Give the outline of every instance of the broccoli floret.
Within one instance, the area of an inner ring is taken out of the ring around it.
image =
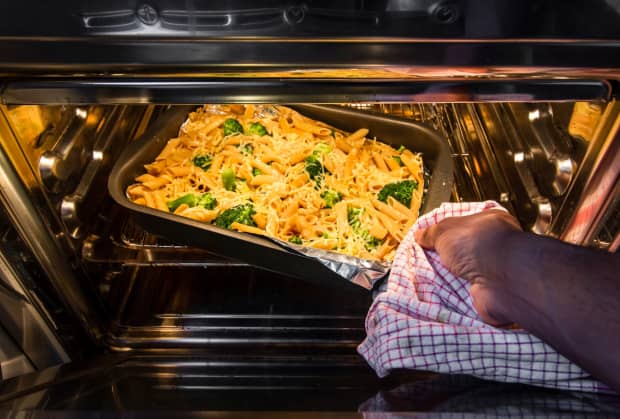
[[[363,212],[362,208],[349,207],[347,212],[349,225],[355,230],[359,229],[361,226],[361,222],[360,217]]]
[[[287,240],[291,243],[299,245],[302,245],[303,243],[302,239],[299,236],[295,235],[288,239],[290,240]]]
[[[401,146],[397,149],[398,153],[401,153],[406,150],[406,147],[402,145],[399,145]]]
[[[309,176],[313,180],[320,181],[325,172],[325,170],[319,159],[316,155],[311,155],[305,159],[305,169]]]
[[[322,192],[320,196],[325,202],[325,207],[328,208],[333,208],[335,204],[342,200],[342,194],[338,192],[329,190],[325,190],[327,191]]]
[[[417,188],[418,185],[416,181],[412,180],[406,180],[404,181],[391,183],[384,186],[378,194],[377,197],[381,202],[387,202],[387,198],[391,196],[398,201],[407,207],[409,207],[411,202],[412,194],[413,190]]]
[[[348,222],[351,227],[355,233],[362,237],[365,242],[365,246],[367,250],[371,250],[375,248],[383,242],[383,241],[371,236],[368,230],[362,228],[360,217],[364,210],[361,208],[348,207]]]
[[[241,145],[238,147],[240,151],[244,154],[249,155],[253,154],[253,146],[250,144],[244,144],[246,145]]]
[[[214,209],[217,205],[217,201],[215,197],[214,197],[209,193],[205,193],[199,198],[198,199],[196,204],[197,206],[201,206],[208,210],[210,210]]]
[[[236,181],[235,174],[232,168],[224,168],[221,173],[221,175],[222,183],[225,189],[229,191],[235,191],[236,187],[235,183]]]
[[[209,169],[212,163],[212,155],[202,154],[200,155],[196,155],[192,160],[194,165],[201,168],[205,171]]]
[[[255,122],[250,124],[248,130],[247,129],[247,134],[252,135],[256,135],[261,136],[268,135],[267,129],[261,124],[257,122]]]
[[[324,167],[321,162],[321,156],[328,153],[332,151],[332,147],[327,144],[323,143],[319,143],[315,148],[310,156],[305,159],[305,170],[309,175],[311,179],[316,181],[317,185],[320,183],[325,173],[330,173]]]
[[[223,123],[223,130],[224,136],[227,136],[237,134],[242,134],[243,132],[243,127],[237,120],[230,118]]]
[[[224,211],[215,218],[214,223],[216,226],[224,228],[230,228],[230,225],[235,222],[251,226],[256,226],[256,225],[252,217],[256,214],[253,204],[248,203],[235,206]]]
[[[371,236],[368,230],[364,229],[357,232],[363,238],[365,242],[365,246],[367,250],[371,250],[374,249],[380,245],[383,241]]]
[[[179,206],[184,204],[190,207],[201,206],[209,210],[214,209],[217,204],[217,200],[209,193],[207,193],[200,195],[196,195],[192,193],[188,193],[174,200],[168,201],[167,205],[170,211],[174,212]]]
[[[191,193],[187,194],[173,200],[167,202],[167,205],[170,211],[173,212],[181,205],[185,204],[191,207],[196,206],[197,200],[195,194]]]
[[[262,174],[262,171],[261,170],[257,168],[253,168],[252,172],[253,176],[257,176]]]

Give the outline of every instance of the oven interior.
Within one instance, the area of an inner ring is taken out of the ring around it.
[[[102,352],[128,353],[157,358],[160,365],[184,366],[167,358],[182,355],[197,358],[187,369],[199,364],[206,377],[221,377],[221,367],[235,364],[244,384],[269,371],[283,381],[256,384],[292,389],[302,376],[305,387],[309,376],[330,376],[326,392],[354,385],[364,388],[364,398],[376,390],[377,382],[354,349],[364,337],[364,318],[372,299],[369,291],[349,292],[321,287],[214,254],[207,249],[190,248],[146,232],[133,219],[132,214],[114,203],[107,193],[107,179],[113,164],[126,145],[135,140],[175,105],[132,104],[128,105],[0,105],[3,126],[2,144],[43,219],[62,249],[60,263],[68,264],[88,299],[89,308],[98,324],[90,330],[91,349],[85,349],[79,330],[67,319],[66,306],[45,278],[10,223],[4,223],[3,246],[14,249],[15,264],[32,266],[26,269],[30,276],[40,275],[37,295],[56,323],[60,337],[74,359]],[[599,152],[601,124],[617,115],[614,102],[584,102],[412,103],[340,103],[357,109],[411,119],[433,128],[449,143],[455,168],[452,201],[497,200],[517,217],[525,231],[561,237],[568,219],[573,215],[570,191],[594,165],[591,154]],[[589,245],[609,248],[620,231],[620,207],[616,199],[600,222]],[[176,388],[192,388],[192,378],[173,379]],[[359,393],[340,401],[342,406],[357,405]],[[281,404],[258,397],[255,406],[265,403],[273,408]],[[135,359],[126,367],[144,371],[146,367]],[[166,378],[158,375],[156,380],[161,389],[166,387]],[[412,373],[403,377],[427,377],[426,373]],[[212,360],[223,356],[227,361],[220,364]],[[305,400],[302,392],[290,400]],[[334,400],[326,405],[340,409]],[[200,364],[206,355],[211,361]]]
[[[62,237],[63,247],[101,304],[104,315],[105,344],[112,350],[182,348],[200,348],[206,345],[244,351],[249,344],[254,350],[269,352],[284,347],[293,352],[341,351],[350,354],[363,336],[363,319],[371,298],[368,292],[341,294],[216,255],[204,249],[188,248],[149,233],[132,220],[132,215],[111,201],[107,193],[106,184],[111,166],[125,145],[139,136],[173,105],[57,106],[20,105],[1,108],[12,129],[14,145],[24,157],[20,171],[29,171],[41,206]],[[340,105],[411,119],[431,126],[449,143],[455,165],[452,201],[497,200],[518,218],[524,228],[540,234],[558,234],[554,230],[568,189],[581,166],[596,125],[608,104],[601,102],[506,103],[357,103]],[[610,222],[601,229],[597,243],[608,243],[617,231],[617,217],[610,216]]]

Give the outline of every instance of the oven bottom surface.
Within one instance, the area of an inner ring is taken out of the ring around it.
[[[0,412],[29,411],[29,417],[111,417],[122,413],[133,417],[173,417],[182,413],[183,417],[206,416],[248,417],[252,411],[253,417],[306,417],[314,415],[324,417],[345,417],[380,412],[420,412],[503,415],[514,414],[522,415],[555,416],[568,413],[590,415],[605,414],[616,415],[620,413],[619,398],[547,390],[521,385],[495,383],[464,376],[446,376],[414,371],[396,373],[379,380],[358,356],[327,357],[211,356],[206,352],[201,355],[165,355],[110,354],[84,363],[68,364],[6,381],[0,388]]]

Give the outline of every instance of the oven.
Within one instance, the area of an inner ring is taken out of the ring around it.
[[[305,411],[466,411],[543,400],[545,412],[560,411],[572,396],[558,392],[409,370],[379,380],[354,350],[364,337],[364,318],[372,298],[370,291],[355,287],[339,289],[304,281],[204,248],[195,248],[161,237],[142,227],[133,214],[110,198],[107,186],[112,167],[127,146],[176,109],[207,104],[329,104],[417,121],[436,132],[448,144],[454,168],[451,201],[496,200],[515,215],[525,230],[615,252],[620,244],[620,108],[617,98],[620,7],[611,1],[564,2],[561,9],[538,1],[507,2],[427,0],[264,2],[227,1],[208,3],[152,0],[148,2],[69,2],[65,5],[15,1],[0,8],[0,186],[2,240],[0,251],[0,364],[4,383],[0,395],[1,409],[63,412],[64,418],[72,411],[216,411],[234,415],[296,416]]]

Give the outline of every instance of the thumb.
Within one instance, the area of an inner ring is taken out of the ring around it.
[[[421,229],[415,232],[414,237],[417,243],[424,248],[432,250],[435,249],[435,243],[438,232],[437,223],[427,228]]]

